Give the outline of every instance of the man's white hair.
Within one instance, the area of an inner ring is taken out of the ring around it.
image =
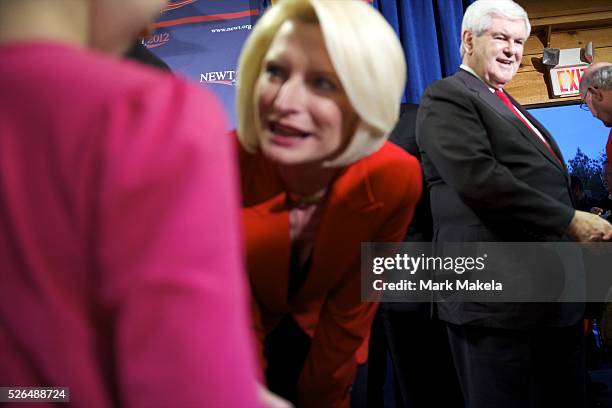
[[[580,95],[583,100],[585,99],[587,90],[591,87],[606,90],[612,89],[612,63],[606,62],[598,62],[593,64],[584,72],[579,85]]]

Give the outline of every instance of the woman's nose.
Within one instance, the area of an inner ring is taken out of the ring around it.
[[[307,95],[306,88],[300,78],[291,78],[283,83],[278,92],[275,99],[274,104],[275,109],[285,112],[290,111],[299,111],[305,104]]]

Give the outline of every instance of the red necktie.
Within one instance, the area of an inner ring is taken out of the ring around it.
[[[509,108],[512,113],[531,130],[534,134],[545,146],[554,157],[562,164],[562,162],[555,152],[552,149],[550,145],[543,136],[538,135],[533,129],[533,125],[528,122],[524,117],[519,114],[517,110],[512,103],[507,95],[500,89],[495,89],[494,93],[502,102],[505,106]]]

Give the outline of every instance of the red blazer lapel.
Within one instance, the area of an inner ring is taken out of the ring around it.
[[[285,201],[285,194],[281,193],[262,203],[251,207],[243,208],[243,217],[247,246],[247,263],[251,281],[251,285],[254,296],[273,313],[285,314],[288,310],[288,273],[290,254],[289,225],[289,219]]]
[[[336,181],[330,192],[314,246],[313,253],[312,267],[304,285],[294,298],[294,303],[299,304],[306,299],[316,297],[316,293],[326,293],[328,288],[333,287],[343,276],[347,269],[356,262],[360,262],[360,245],[354,243],[362,235],[370,236],[371,226],[371,217],[383,208],[383,204],[375,199],[371,189],[366,166],[361,161],[346,169]],[[341,254],[352,254],[349,256],[337,256]]]
[[[281,182],[273,166],[265,160],[258,154],[250,154],[243,150],[237,142],[237,147],[240,166],[242,196],[243,206],[242,213],[247,255],[247,265],[253,294],[260,304],[269,309],[263,315],[271,313],[284,315],[288,310],[287,298],[288,288],[288,271],[290,257],[289,220],[286,202],[286,196],[282,188]]]

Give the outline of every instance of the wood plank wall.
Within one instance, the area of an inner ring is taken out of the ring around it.
[[[612,61],[612,0],[517,0],[529,14],[532,27],[532,34],[526,42],[522,63],[518,73],[512,81],[505,87],[522,105],[552,105],[569,103],[577,101],[578,97],[560,98],[550,98],[547,84],[548,78],[548,68],[541,63],[543,47],[560,48],[580,48],[592,40],[595,51],[595,61]]]

